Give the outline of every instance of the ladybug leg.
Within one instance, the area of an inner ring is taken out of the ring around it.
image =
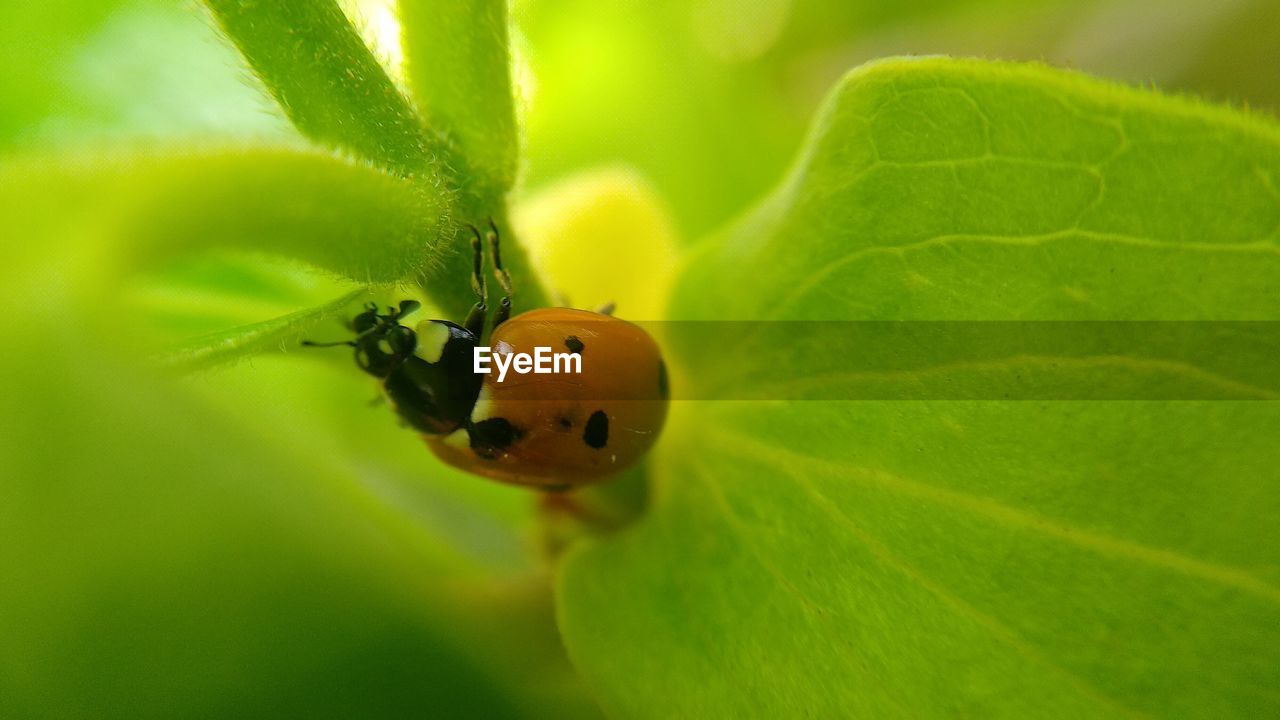
[[[616,303],[611,301],[598,307],[595,312],[602,315],[612,316],[616,308]]]
[[[477,301],[468,314],[463,326],[477,338],[482,336],[487,309],[487,287],[483,272],[483,244],[479,229],[473,225],[469,226],[473,234],[472,244],[473,254],[473,265],[471,279],[472,288],[477,297]]]
[[[489,223],[489,230],[486,234],[490,244],[495,275],[503,291],[504,295],[496,312],[493,323],[494,329],[509,318],[511,311],[511,298],[513,294],[512,284],[510,275],[503,265],[500,252],[500,237],[498,229],[491,217]]]
[[[511,300],[509,296],[504,296],[500,302],[500,305],[494,316],[493,328],[497,327],[508,319],[511,313]]]

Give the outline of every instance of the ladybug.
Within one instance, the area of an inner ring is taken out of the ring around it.
[[[434,454],[449,465],[498,481],[550,490],[564,490],[604,479],[636,463],[654,444],[665,422],[669,393],[666,367],[656,341],[640,327],[611,316],[611,307],[595,312],[561,307],[537,309],[511,317],[511,280],[501,261],[499,233],[491,220],[487,234],[495,275],[504,291],[484,345],[488,292],[483,273],[483,242],[480,231],[472,225],[473,266],[471,282],[478,299],[462,324],[436,319],[420,321],[413,329],[400,322],[421,306],[409,299],[384,312],[371,302],[352,322],[355,339],[334,343],[303,342],[311,346],[351,346],[359,369],[379,379],[384,395],[405,425],[420,433]],[[520,372],[520,356],[536,357],[539,353],[565,361],[560,370]],[[477,356],[491,359],[483,373]]]

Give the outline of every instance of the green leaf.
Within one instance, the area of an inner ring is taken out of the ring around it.
[[[43,351],[6,354],[1,366],[12,383],[0,399],[0,563],[6,570],[0,593],[0,715],[7,717],[408,717],[430,708],[449,716],[523,717],[534,699],[508,673],[469,647],[471,621],[453,612],[472,598],[453,597],[476,572],[438,539],[423,538],[422,528],[387,510],[360,481],[364,474],[307,444],[307,452],[234,424],[185,386],[165,380],[106,333],[92,309],[75,308],[86,323],[63,322],[66,306],[45,295],[12,306],[5,337],[16,346]]]
[[[1011,717],[1267,717],[1280,713],[1280,475],[1280,406],[1269,402],[679,402],[658,448],[654,511],[632,530],[582,549],[565,562],[558,610],[570,655],[609,708],[620,716]],[[1033,66],[932,59],[875,62],[848,75],[828,101],[794,170],[758,208],[702,247],[687,265],[671,307],[676,318],[764,320],[1280,320],[1280,127],[1261,118]],[[803,380],[813,369],[806,357],[761,343],[753,354],[732,354],[746,384],[782,372]],[[672,347],[677,378],[696,384],[705,361],[679,345]],[[955,375],[977,397],[992,397],[992,375]]]
[[[646,174],[666,197],[686,239],[694,240],[729,218],[768,189],[796,151],[807,124],[824,93],[849,66],[867,57],[884,56],[886,47],[904,49],[891,52],[938,52],[950,47],[928,23],[943,24],[963,40],[950,43],[966,52],[1007,58],[1012,50],[998,40],[1006,27],[1025,15],[1040,15],[1059,30],[1031,48],[1032,57],[1044,57],[1064,31],[1080,24],[1076,16],[1060,17],[1062,5],[1093,7],[1094,3],[1064,3],[1059,0],[920,0],[906,3],[893,0],[754,0],[748,4],[733,0],[651,0],[639,3],[562,0],[560,2],[513,2],[521,59],[528,62],[529,109],[524,128],[525,181],[532,188],[602,162],[626,163]],[[1035,29],[1018,28],[1024,38]]]
[[[256,354],[297,347],[310,331],[325,321],[340,317],[349,306],[369,295],[369,290],[362,289],[347,294],[330,303],[260,322],[194,338],[173,349],[158,359],[161,364],[187,371],[207,368]]]
[[[429,126],[448,133],[462,150],[472,171],[480,175],[479,184],[498,197],[511,188],[517,171],[518,133],[513,109],[506,0],[463,0],[443,2],[436,0],[401,0],[398,5],[402,28],[408,78],[415,99]]]
[[[11,253],[36,259],[70,253],[90,283],[115,282],[119,276],[178,255],[228,248],[275,254],[297,259],[363,283],[396,281],[424,272],[440,261],[439,233],[451,198],[446,194],[363,165],[344,161],[323,153],[263,148],[255,149],[107,157],[95,160],[82,158],[34,158],[0,167],[0,212],[7,234],[30,241],[7,249]]]
[[[282,2],[259,2],[255,0],[206,0],[206,5],[299,130],[319,142],[343,148],[394,172],[416,176],[423,184],[444,187],[451,183],[448,146],[436,135],[426,132],[411,105],[401,94],[336,3],[331,0],[290,0]]]
[[[668,199],[682,229],[694,240],[765,192],[797,150],[807,124],[826,91],[848,67],[876,58],[900,54],[943,54],[1045,61],[1135,83],[1147,82],[1274,111],[1280,107],[1280,85],[1266,69],[1280,65],[1280,45],[1273,42],[1271,29],[1280,23],[1280,4],[1272,0],[1235,0],[1211,4],[1200,0],[1064,2],[1060,0],[921,0],[909,3],[886,0],[759,0],[746,4],[732,0],[653,0],[642,3],[605,3],[588,0],[513,3],[531,77],[535,77],[522,152],[527,170],[521,180],[535,187],[605,159],[634,165],[652,179]]]

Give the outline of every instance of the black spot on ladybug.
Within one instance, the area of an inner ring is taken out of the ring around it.
[[[564,431],[568,431],[572,429],[573,423],[572,419],[567,416],[561,416],[557,418],[557,425],[560,430]]]
[[[480,457],[486,459],[495,459],[501,451],[508,447],[521,437],[523,433],[505,418],[497,417],[483,420],[470,426],[469,431],[470,447]]]
[[[606,446],[608,441],[609,421],[608,417],[603,410],[597,410],[588,419],[583,436],[584,443],[595,449],[600,449]]]
[[[571,353],[580,355],[585,347],[581,340],[576,336],[572,336],[567,337],[564,343]]]
[[[665,400],[669,398],[669,386],[667,369],[664,361],[660,359],[658,367],[658,391],[661,398]]]

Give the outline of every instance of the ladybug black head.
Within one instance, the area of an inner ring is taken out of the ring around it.
[[[473,373],[472,357],[479,340],[471,330],[448,321],[436,320],[420,325],[430,329],[425,339],[427,346],[420,349],[418,333],[400,323],[401,319],[421,306],[415,301],[407,300],[383,312],[372,302],[351,321],[351,329],[357,334],[353,340],[334,343],[303,343],[312,346],[353,346],[356,364],[364,371],[380,380],[387,395],[403,420],[420,432],[446,435],[466,423],[477,398],[483,376]]]
[[[355,361],[360,368],[373,376],[384,379],[416,349],[416,338],[413,331],[398,322],[401,318],[417,310],[421,306],[417,301],[405,300],[400,303],[398,308],[389,308],[383,314],[374,302],[367,304],[364,310],[352,320],[351,326],[356,335],[353,340],[331,343],[318,343],[304,340],[303,345],[317,347],[327,347],[345,345],[355,348]]]
[[[403,300],[397,308],[388,308],[386,313],[380,313],[377,306],[371,303],[352,322],[352,329],[358,334],[352,344],[355,348],[355,361],[363,371],[384,380],[409,356],[413,354],[417,344],[415,333],[411,329],[400,324],[399,319],[417,310],[421,304],[412,300]]]

